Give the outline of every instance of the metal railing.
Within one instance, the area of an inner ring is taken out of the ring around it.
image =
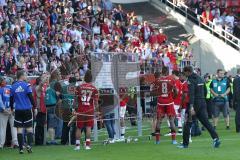
[[[104,52],[100,53],[96,52],[91,52],[91,61],[112,62],[114,58],[116,61],[116,57],[119,62],[125,62],[135,64],[139,66],[141,71],[145,74],[157,72],[157,71],[160,72],[164,64],[162,57],[154,57],[147,59],[141,59],[141,55],[139,55],[139,53],[118,52]],[[193,59],[188,59],[184,58],[180,60],[179,59],[178,68],[181,72],[185,66],[191,66],[195,69],[199,67],[197,61]],[[170,64],[170,69],[172,69],[174,64]]]
[[[204,18],[200,15],[198,15],[187,6],[184,4],[180,3],[180,5],[175,4],[169,0],[161,0],[159,1],[163,3],[170,7],[175,11],[186,17],[188,19],[200,27],[210,31],[211,34],[221,39],[227,44],[236,49],[240,51],[240,39],[228,32],[224,29],[222,28],[217,31],[215,29],[216,25],[213,24],[213,22],[208,20],[208,24],[204,24],[201,20]]]

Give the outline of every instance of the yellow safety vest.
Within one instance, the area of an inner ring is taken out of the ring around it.
[[[206,85],[205,83],[207,90],[207,92],[206,99],[210,99],[211,97],[210,85],[212,81],[213,80],[208,80],[210,81],[206,82]]]

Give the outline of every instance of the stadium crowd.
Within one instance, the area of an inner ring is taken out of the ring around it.
[[[26,75],[22,72],[23,70],[30,76],[37,76],[38,78],[31,81],[33,92],[28,87],[28,94],[33,93],[33,103],[30,95],[29,97],[34,108],[34,113],[36,121],[35,132],[35,144],[40,145],[44,144],[44,134],[46,127],[46,118],[47,120],[48,140],[47,144],[53,145],[57,144],[56,138],[61,138],[61,144],[65,145],[68,141],[68,133],[70,129],[68,122],[63,119],[68,119],[72,113],[71,109],[73,104],[65,101],[68,94],[64,94],[68,85],[78,86],[85,81],[90,82],[91,77],[86,78],[86,72],[89,77],[89,69],[91,69],[91,52],[96,56],[100,54],[109,55],[117,53],[131,53],[137,56],[140,64],[147,64],[152,66],[155,64],[160,63],[176,73],[176,77],[179,77],[177,70],[181,70],[184,66],[189,65],[193,57],[187,42],[181,42],[178,44],[169,43],[167,37],[161,28],[154,28],[147,21],[143,21],[133,12],[127,13],[122,9],[121,5],[116,6],[109,0],[96,0],[88,1],[84,0],[68,1],[27,0],[23,1],[19,0],[14,1],[8,0],[0,0],[0,21],[1,25],[0,30],[1,76],[12,78],[0,78],[2,100],[0,117],[1,119],[0,125],[1,129],[0,144],[1,149],[4,146],[6,133],[7,123],[9,120],[12,136],[11,146],[19,146],[20,133],[13,126],[14,121],[13,104],[10,99],[13,95],[12,91],[18,93],[22,91],[17,88],[13,89],[5,89],[8,87],[17,85],[14,81],[26,79]],[[105,124],[111,140],[114,138],[113,123],[105,120]],[[80,141],[76,140],[73,132],[71,143],[79,145]],[[107,111],[104,116],[106,118],[112,118],[112,111]],[[121,99],[122,105],[125,107],[127,102],[126,97]],[[31,136],[29,130],[24,131],[27,136],[28,142]],[[64,110],[58,109],[65,105],[67,106]],[[89,129],[86,129],[87,135],[89,140]],[[124,136],[125,130],[122,125],[123,131]],[[106,57],[106,61],[111,60]],[[153,69],[152,73],[157,71]]]
[[[183,6],[184,5],[189,7],[191,11],[198,15],[198,17],[204,24],[209,25],[209,22],[212,22],[215,27],[214,28],[218,33],[222,33],[222,29],[224,29],[229,33],[233,34],[237,37],[239,38],[240,23],[239,22],[240,5],[240,1],[236,0],[181,0],[177,1],[172,1],[179,6]]]

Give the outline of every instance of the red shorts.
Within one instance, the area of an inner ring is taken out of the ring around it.
[[[85,108],[81,109],[83,108],[79,109],[78,109],[77,113],[80,115],[77,115],[77,123],[76,121],[77,128],[80,128],[81,129],[85,127],[91,127],[91,129],[94,125],[94,108],[92,108],[88,109],[90,108],[83,109]],[[86,116],[88,115],[93,115],[91,116]],[[84,115],[81,115],[82,114]]]
[[[170,105],[158,105],[157,108],[157,118],[165,117],[166,114],[168,117],[172,117],[176,116],[175,109],[174,110],[174,105],[172,104]]]

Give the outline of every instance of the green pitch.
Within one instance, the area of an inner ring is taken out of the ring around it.
[[[0,151],[0,160],[236,160],[240,159],[239,157],[240,139],[240,135],[234,132],[236,131],[233,124],[230,131],[225,130],[223,121],[220,121],[220,125],[218,128],[218,132],[220,136],[222,144],[220,148],[216,149],[212,148],[212,141],[209,136],[208,132],[204,131],[200,137],[196,137],[192,138],[193,142],[188,149],[179,149],[175,147],[177,146],[171,144],[170,137],[166,137],[162,136],[160,145],[155,145],[153,140],[148,140],[147,136],[139,137],[137,142],[132,142],[127,144],[123,142],[113,144],[105,145],[105,146],[101,143],[94,143],[91,150],[85,151],[82,146],[81,151],[74,151],[74,146],[50,146],[34,147],[32,154],[19,155],[18,150],[10,149],[6,148]],[[143,126],[144,135],[148,135],[150,132],[150,127],[148,122],[145,122]],[[136,127],[132,127],[127,130],[128,134],[133,136],[137,135]],[[106,138],[106,133],[103,129],[100,133],[100,139]],[[176,137],[179,143],[181,140],[181,136]],[[163,133],[167,133],[168,129],[166,127],[163,131]],[[231,124],[234,123],[232,118]]]

